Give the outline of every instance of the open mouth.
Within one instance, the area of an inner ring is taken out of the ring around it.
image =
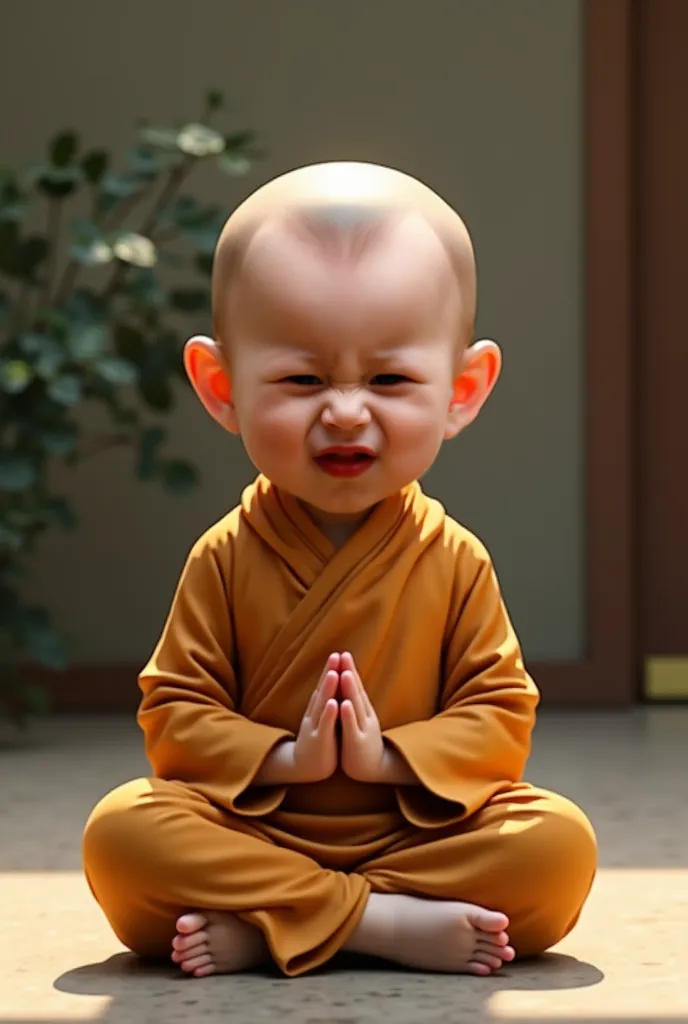
[[[375,461],[375,456],[370,452],[358,449],[344,450],[333,449],[325,452],[315,458],[316,464],[324,471],[333,476],[357,476],[365,472]]]

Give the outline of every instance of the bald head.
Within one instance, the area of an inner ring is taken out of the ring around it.
[[[461,333],[464,344],[470,343],[475,318],[476,298],[476,276],[474,254],[469,234],[462,220],[448,204],[421,182],[396,170],[371,164],[346,162],[312,165],[289,172],[271,181],[249,196],[229,218],[218,241],[213,268],[212,291],[214,330],[217,341],[226,341],[225,316],[229,291],[253,242],[262,231],[275,226],[286,227],[307,244],[317,247],[330,258],[357,259],[389,237],[393,227],[408,218],[421,218],[438,237],[452,266],[460,291]]]

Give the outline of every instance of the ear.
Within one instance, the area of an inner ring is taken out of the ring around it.
[[[498,345],[492,341],[484,340],[469,347],[464,354],[461,372],[454,382],[453,386],[444,438],[451,439],[468,426],[477,416],[493,389],[498,379],[502,364],[502,355]]]
[[[195,336],[186,343],[183,355],[186,373],[198,397],[209,414],[223,427],[233,433],[238,434],[239,428],[232,396],[231,380],[222,353],[214,340],[201,336]]]

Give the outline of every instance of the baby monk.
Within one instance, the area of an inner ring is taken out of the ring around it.
[[[488,975],[506,962],[545,951],[574,928],[596,871],[596,841],[586,816],[566,799],[522,782],[539,694],[526,671],[487,550],[418,486],[443,444],[473,422],[500,374],[500,349],[492,342],[473,343],[477,276],[470,239],[460,218],[426,186],[394,170],[348,163],[307,166],[259,188],[230,218],[218,243],[213,274],[214,339],[194,337],[184,350],[187,373],[205,409],[228,431],[239,434],[259,474],[236,507],[195,544],[185,565],[161,639],[141,678],[139,719],[154,777],[123,784],[98,804],[85,827],[83,863],[91,889],[121,942],[142,956],[169,957],[194,977],[245,970],[272,960],[286,976],[301,975],[345,950],[424,970]]]

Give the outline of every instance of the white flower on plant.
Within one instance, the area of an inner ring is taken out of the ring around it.
[[[113,257],[113,250],[108,244],[102,241],[96,240],[91,243],[88,247],[88,253],[89,261],[95,264],[105,264],[111,261]]]
[[[156,247],[150,239],[133,232],[128,232],[121,235],[113,245],[113,251],[116,257],[122,261],[143,268],[153,267],[157,262],[157,254]]]
[[[177,145],[181,151],[195,157],[203,157],[221,153],[225,147],[224,137],[217,131],[204,125],[196,123],[190,123],[181,129],[177,138]]]

